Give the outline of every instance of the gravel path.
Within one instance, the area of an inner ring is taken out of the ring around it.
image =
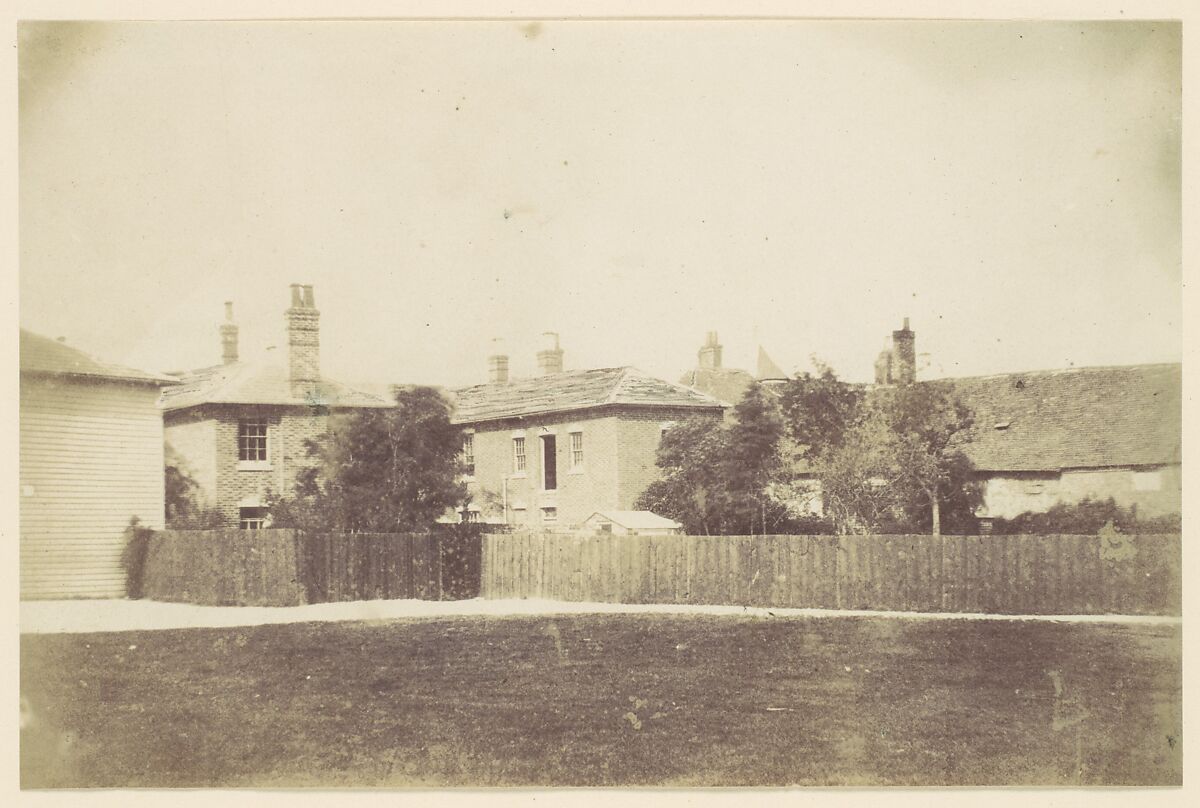
[[[459,616],[497,616],[602,613],[657,613],[705,615],[750,616],[769,618],[874,616],[916,620],[1002,620],[1144,624],[1181,624],[1181,617],[1117,615],[1015,615],[900,612],[752,607],[721,605],[628,604],[569,602],[542,600],[491,600],[476,599],[461,601],[383,600],[328,603],[289,607],[219,607],[137,600],[26,601],[20,604],[20,633],[74,633],[203,627],[225,627],[320,621],[352,621]]]

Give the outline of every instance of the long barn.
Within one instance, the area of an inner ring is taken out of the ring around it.
[[[20,330],[20,586],[22,599],[124,597],[125,580],[121,559],[126,528],[134,516],[144,526],[162,528],[164,516],[163,418],[156,404],[162,386],[178,383],[169,376],[126,368],[98,360],[64,343]]]

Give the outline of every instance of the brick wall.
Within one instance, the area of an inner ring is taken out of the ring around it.
[[[664,410],[648,411],[629,410],[618,416],[617,446],[618,458],[618,473],[617,508],[625,510],[632,510],[637,499],[653,481],[660,478],[662,472],[656,465],[657,450],[665,427],[696,415],[695,410]],[[720,414],[712,414],[715,422],[720,419]]]
[[[476,426],[474,439],[475,473],[470,489],[485,518],[500,521],[504,519],[503,505],[504,477],[508,477],[508,523],[538,526],[543,524],[543,507],[557,508],[557,525],[568,525],[580,522],[599,509],[617,507],[617,424],[614,416],[592,413],[581,416],[566,414],[516,422],[510,421]],[[542,436],[554,433],[556,441],[557,490],[543,491]],[[526,467],[524,474],[513,470],[513,437],[525,437]],[[571,432],[582,433],[584,461],[580,469],[571,469]]]
[[[323,437],[328,430],[328,416],[300,407],[279,407],[244,405],[211,405],[186,412],[167,414],[166,443],[183,458],[208,505],[220,511],[230,526],[236,526],[242,503],[265,502],[272,494],[291,495],[299,472],[316,464],[316,459],[308,456],[306,441]],[[268,462],[257,465],[240,463],[238,453],[238,426],[241,418],[264,418],[268,425]]]
[[[693,410],[602,410],[561,414],[476,425],[474,436],[475,474],[470,486],[475,501],[486,521],[503,521],[504,477],[508,476],[509,524],[544,527],[543,508],[554,507],[558,513],[554,526],[565,527],[579,524],[598,509],[632,509],[639,494],[660,474],[654,462],[663,426],[694,414]],[[542,436],[554,433],[556,440],[557,490],[543,491]],[[513,437],[524,436],[526,447],[526,469],[523,475],[513,471]],[[584,459],[581,469],[571,469],[571,432],[578,432],[583,435]]]

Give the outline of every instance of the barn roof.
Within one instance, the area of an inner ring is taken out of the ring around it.
[[[76,348],[20,328],[20,372],[63,375],[159,385],[175,385],[179,380],[164,374],[134,369],[99,359]]]
[[[970,442],[964,449],[978,470],[1024,471],[1181,463],[1182,423],[1182,367],[1179,363],[1114,367],[1095,367],[940,380],[951,385],[976,416]]]
[[[267,362],[235,362],[181,374],[178,386],[164,390],[160,403],[164,410],[171,411],[206,404],[233,404],[342,407],[386,407],[390,404],[380,397],[353,389],[336,381],[323,378],[315,387],[315,392],[310,396],[293,396],[287,368],[279,364]]]
[[[589,409],[602,406],[619,405],[655,408],[693,408],[697,410],[720,411],[725,405],[716,399],[694,390],[653,377],[632,367],[618,367],[564,372],[498,383],[491,383],[454,390],[456,409],[453,420],[457,423],[472,423],[541,414]]]

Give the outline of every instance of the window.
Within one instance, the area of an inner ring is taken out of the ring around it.
[[[244,419],[239,421],[238,438],[238,459],[242,462],[266,462],[268,458],[268,440],[267,423],[265,419]]]
[[[583,445],[583,436],[582,432],[570,432],[571,463],[571,469],[578,469],[582,468],[584,460]]]
[[[1040,480],[1032,480],[1026,482],[1024,487],[1026,495],[1030,495],[1034,496],[1041,495],[1044,491],[1044,482]]]
[[[1135,491],[1157,491],[1162,489],[1162,475],[1160,470],[1136,470],[1132,472],[1132,486]]]
[[[513,468],[515,472],[524,472],[526,469],[525,437],[513,437]]]
[[[549,491],[557,489],[556,439],[555,434],[541,436],[542,451],[543,490]]]
[[[463,438],[463,448],[462,453],[465,470],[464,471],[467,476],[474,476],[475,470],[475,464],[473,443],[474,433],[466,433]]]
[[[552,522],[557,521],[557,507],[542,507],[542,517],[544,522]]]
[[[263,507],[243,507],[239,509],[239,528],[245,530],[259,530],[266,528],[267,509]]]

